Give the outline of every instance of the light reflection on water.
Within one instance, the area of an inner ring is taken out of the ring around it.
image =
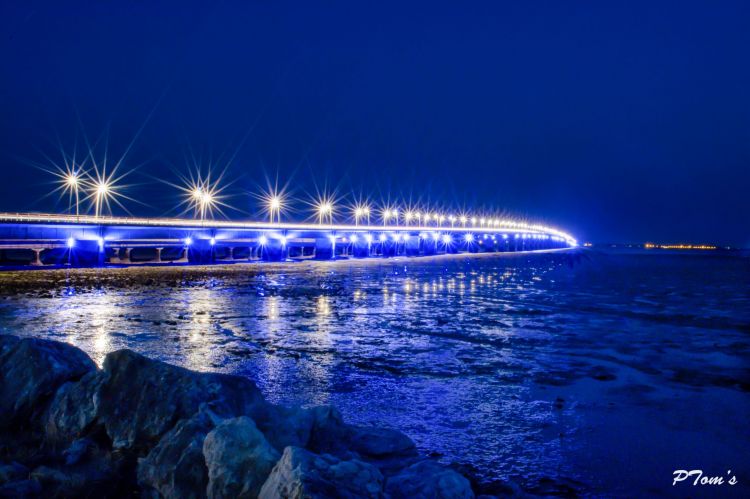
[[[740,414],[750,413],[748,397],[750,298],[747,293],[748,267],[743,259],[566,253],[544,255],[351,262],[197,268],[98,270],[1,274],[0,328],[3,332],[52,338],[77,344],[100,363],[107,352],[125,347],[192,369],[236,373],[252,378],[271,401],[290,404],[336,404],[350,421],[396,427],[410,435],[422,449],[446,460],[472,464],[485,480],[513,479],[533,489],[549,477],[556,483],[588,491],[617,490],[625,494],[639,486],[659,490],[669,479],[678,459],[694,456],[701,466],[741,466],[742,444],[750,443]],[[637,462],[655,454],[662,460],[638,476],[622,477],[610,470],[618,461]],[[684,446],[680,442],[686,431],[703,432],[703,448]],[[718,447],[731,463],[705,461],[705,446]],[[652,444],[631,445],[635,434],[659,435]],[[723,428],[701,424],[721,414]]]

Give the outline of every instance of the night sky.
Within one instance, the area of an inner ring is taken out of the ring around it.
[[[49,175],[31,165],[59,153],[58,138],[66,150],[101,137],[115,161],[136,138],[122,165],[123,171],[139,168],[125,179],[129,195],[143,203],[124,201],[134,215],[174,215],[179,196],[177,190],[157,181],[187,170],[194,156],[204,167],[227,168],[232,218],[258,217],[258,202],[249,195],[277,175],[301,200],[327,188],[348,201],[353,191],[375,202],[409,200],[456,211],[461,208],[503,211],[565,228],[583,241],[662,242],[709,242],[750,247],[750,2],[423,2],[172,2],[1,2],[0,79],[0,211],[63,211],[68,203],[44,196],[51,188]],[[293,218],[306,219],[302,203]]]

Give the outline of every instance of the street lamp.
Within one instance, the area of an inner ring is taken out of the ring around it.
[[[354,215],[355,225],[359,225],[360,220],[365,217],[369,226],[369,215],[370,211],[368,205],[357,205],[354,210]]]
[[[104,199],[106,198],[110,191],[110,187],[105,181],[99,181],[95,186],[95,217],[99,217],[101,213],[101,209],[103,204]]]
[[[283,205],[283,201],[281,197],[277,195],[272,195],[268,201],[268,208],[270,220],[272,224],[274,221],[274,216],[276,216],[276,220],[280,223],[280,211]]]
[[[80,184],[78,175],[75,171],[70,173],[65,176],[65,183],[67,187],[73,191],[75,197],[75,201],[76,217],[80,216],[79,215],[79,186]]]
[[[333,206],[330,201],[320,201],[317,206],[317,211],[319,220],[319,224],[323,225],[323,219],[328,218],[330,223],[332,223]]]

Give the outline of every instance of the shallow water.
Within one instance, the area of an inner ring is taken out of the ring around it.
[[[573,251],[542,254],[286,264],[247,264],[216,267],[136,268],[0,273],[0,332],[68,341],[82,348],[99,363],[110,350],[126,348],[193,369],[240,374],[252,378],[271,401],[289,404],[335,404],[349,421],[395,427],[410,435],[424,452],[471,469],[490,489],[511,481],[532,492],[592,495],[750,495],[750,258],[730,254],[624,253]],[[671,486],[675,469],[701,469],[711,475],[737,474],[738,486]]]

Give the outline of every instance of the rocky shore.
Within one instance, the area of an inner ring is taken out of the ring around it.
[[[334,407],[292,408],[268,404],[252,381],[236,376],[195,372],[150,359],[129,350],[115,351],[106,356],[101,369],[82,351],[70,345],[42,339],[25,339],[0,335],[0,497],[200,497],[223,498],[246,497],[430,497],[461,498],[474,496],[469,481],[456,471],[419,456],[411,439],[392,429],[363,427],[347,424]]]

